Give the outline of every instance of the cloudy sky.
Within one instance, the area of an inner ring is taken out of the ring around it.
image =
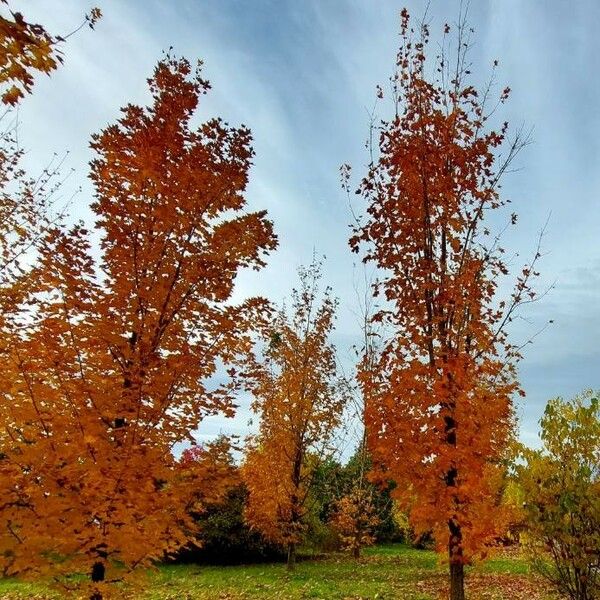
[[[264,272],[247,274],[240,278],[238,294],[263,294],[279,303],[295,283],[295,267],[311,260],[313,249],[327,256],[325,278],[342,300],[335,340],[348,369],[351,346],[361,334],[356,320],[355,271],[347,243],[350,212],[338,181],[339,164],[350,163],[358,177],[368,159],[364,147],[377,84],[385,85],[392,70],[398,42],[399,11],[405,4],[415,17],[423,14],[425,0],[121,0],[27,0],[14,0],[11,6],[55,33],[69,33],[94,4],[105,14],[95,31],[83,30],[67,41],[64,66],[50,78],[42,77],[20,109],[21,143],[28,150],[27,165],[35,173],[56,153],[69,152],[68,165],[75,170],[66,188],[82,187],[71,208],[74,216],[89,219],[88,205],[93,193],[87,179],[89,136],[115,119],[122,104],[147,102],[146,80],[163,51],[169,49],[192,60],[202,58],[213,89],[201,104],[197,122],[216,114],[233,124],[245,123],[253,130],[256,157],[247,196],[253,208],[267,208],[280,238],[280,247]],[[524,341],[551,319],[555,321],[529,345],[519,371],[527,397],[520,405],[522,440],[536,444],[538,419],[548,398],[559,395],[569,397],[583,389],[599,387],[600,349],[600,127],[598,61],[600,54],[600,3],[595,0],[478,0],[471,5],[470,20],[477,33],[471,56],[476,80],[484,80],[495,57],[500,61],[499,86],[509,85],[514,92],[502,115],[514,125],[533,126],[533,141],[518,158],[519,170],[506,177],[503,190],[520,216],[519,227],[504,243],[519,254],[515,266],[534,252],[538,233],[550,215],[544,240],[539,289],[555,286],[514,328],[514,342]],[[247,427],[248,412],[245,399],[235,421],[211,417],[199,433],[200,440],[222,431],[243,433]],[[458,17],[459,0],[432,0],[429,11],[434,42],[445,21],[452,23]],[[377,106],[378,116],[387,116],[385,103]]]

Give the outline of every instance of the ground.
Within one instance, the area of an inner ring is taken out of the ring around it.
[[[153,600],[246,600],[269,599],[294,600],[436,600],[447,597],[446,573],[433,552],[413,549],[400,545],[388,545],[368,549],[358,562],[346,555],[337,554],[319,559],[301,561],[292,575],[287,574],[283,564],[265,564],[246,566],[222,567],[187,565],[164,566],[152,574],[147,593],[127,594],[123,597]],[[514,552],[505,552],[477,567],[469,569],[467,577],[467,597],[471,600],[549,600],[553,599],[544,583],[530,572],[526,562]],[[51,591],[41,583],[33,584],[4,579],[0,581],[0,600],[48,600],[61,598],[62,594]]]

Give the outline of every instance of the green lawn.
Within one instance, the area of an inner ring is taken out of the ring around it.
[[[412,549],[399,545],[386,545],[366,550],[364,558],[357,562],[345,555],[335,554],[322,559],[300,561],[294,574],[288,575],[283,564],[268,564],[227,567],[214,567],[187,565],[165,566],[150,575],[148,591],[133,595],[123,590],[123,598],[145,598],[149,600],[225,600],[280,599],[284,600],[309,599],[338,600],[436,600],[445,596],[446,574],[433,552]],[[547,600],[551,598],[542,583],[529,572],[527,564],[516,556],[499,556],[469,571],[467,578],[468,600]],[[31,584],[10,580],[0,580],[0,598],[8,600],[61,598],[60,594],[49,590],[42,584]]]

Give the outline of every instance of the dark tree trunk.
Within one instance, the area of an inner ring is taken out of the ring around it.
[[[91,576],[92,582],[96,583],[104,581],[105,575],[105,566],[103,561],[98,561],[92,566]],[[102,593],[96,589],[92,593],[89,600],[102,600]]]
[[[303,454],[301,444],[297,444],[294,460],[292,476],[293,490],[291,497],[291,508],[290,531],[292,539],[288,544],[287,571],[294,571],[296,564],[296,546],[298,533],[301,522],[300,503],[298,494],[300,489]]]
[[[359,559],[361,554],[361,549],[358,545],[354,547],[353,551],[353,555],[355,559]]]
[[[293,541],[288,544],[287,567],[287,571],[294,571],[296,564],[296,545]]]
[[[98,560],[93,564],[90,576],[93,583],[99,583],[105,581],[106,569],[106,561],[108,554],[106,544],[103,543],[98,545],[96,549]],[[102,593],[97,589],[92,592],[89,600],[103,600]]]
[[[464,583],[464,570],[462,546],[462,534],[460,526],[451,520],[449,523],[449,531],[450,533],[448,551],[449,549],[450,575],[450,600],[465,600]]]
[[[465,600],[464,581],[463,540],[462,531],[460,525],[454,516],[448,520],[449,536],[448,549],[449,557],[450,579],[450,600]],[[444,419],[445,423],[445,438],[447,443],[452,446],[456,447],[457,441],[457,437],[456,433],[457,425],[454,416],[455,402],[448,403],[449,414],[445,415]],[[448,471],[445,476],[446,484],[449,488],[456,488],[458,477],[458,470],[455,464]],[[453,389],[453,379],[449,373],[449,390]]]
[[[450,563],[450,600],[465,600],[464,585],[464,567],[462,563]]]

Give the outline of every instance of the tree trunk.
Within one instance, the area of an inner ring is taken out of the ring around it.
[[[294,571],[296,564],[296,545],[293,541],[288,544],[287,567],[287,571]]]
[[[361,554],[361,549],[359,545],[358,545],[354,547],[353,551],[353,555],[355,559],[359,559]]]
[[[288,544],[287,571],[294,571],[296,564],[296,545],[301,519],[299,501],[299,491],[300,487],[303,458],[303,452],[301,443],[297,443],[293,466],[292,478],[293,490],[291,496],[291,508],[290,531],[292,540]]]
[[[105,560],[107,559],[108,555],[105,544],[101,544],[96,548],[98,559],[93,565],[90,576],[93,583],[99,583],[105,581],[106,569],[106,565]],[[90,597],[90,600],[103,600],[102,592],[95,588]]]
[[[463,538],[460,525],[457,521],[455,515],[448,520],[449,536],[448,549],[449,557],[450,579],[450,600],[465,600],[464,585]],[[454,416],[455,403],[452,402],[447,405],[451,413],[444,417],[445,425],[445,434],[446,442],[451,446],[456,447],[457,440],[456,431],[457,426]],[[445,475],[446,485],[450,488],[456,488],[458,477],[458,469],[454,464]],[[453,378],[449,375],[449,386],[452,391],[453,385]],[[454,502],[459,503],[455,495]]]
[[[92,566],[91,578],[93,583],[104,581],[105,575],[105,567],[103,561],[98,561]],[[97,589],[92,592],[89,600],[103,600],[101,592]]]
[[[462,534],[460,526],[452,520],[449,523],[449,529],[450,533],[448,551],[449,549],[450,577],[450,600],[465,600],[464,585],[464,570],[462,546]]]
[[[450,563],[450,600],[465,600],[464,585],[464,567],[462,563]]]

